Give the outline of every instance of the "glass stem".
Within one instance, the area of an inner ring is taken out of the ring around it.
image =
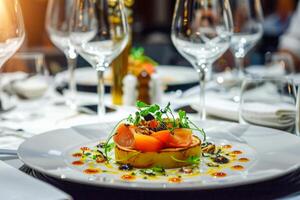
[[[76,86],[75,73],[76,63],[76,59],[73,59],[69,58],[68,61],[68,68],[70,77],[69,80],[69,84],[70,90],[72,95],[70,96],[74,97],[76,93]]]
[[[104,71],[100,70],[97,71],[98,79],[98,84],[97,88],[98,98],[98,108],[97,106],[98,110],[98,116],[102,116],[105,115],[105,111],[104,96]]]
[[[77,61],[76,58],[73,58],[67,57],[68,68],[69,78],[68,82],[69,86],[69,89],[70,93],[68,97],[68,104],[72,107],[77,106],[75,105],[76,91],[77,91],[76,86],[75,74],[76,62]]]
[[[244,57],[235,57],[235,61],[236,67],[238,71],[238,78],[242,79],[243,78],[245,77],[244,61]]]
[[[1,64],[0,65],[0,114],[3,109],[2,100],[2,77]]]
[[[207,64],[201,64],[198,68],[197,72],[198,72],[199,77],[200,91],[200,107],[201,111],[200,116],[202,120],[206,120],[206,115],[205,98],[205,89],[206,75],[206,71],[208,68]]]

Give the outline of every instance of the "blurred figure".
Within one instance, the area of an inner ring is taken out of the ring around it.
[[[293,0],[277,0],[275,11],[271,14],[265,18],[264,25],[264,33],[265,35],[274,36],[278,36],[284,33],[284,31],[288,28],[290,21],[292,15],[295,7],[295,1]]]
[[[300,70],[300,23],[299,25],[300,19],[300,3],[299,1],[297,9],[294,14],[291,20],[290,26],[289,27],[282,37],[280,39],[279,47],[280,51],[288,53],[293,57],[295,65],[296,71],[299,72]]]

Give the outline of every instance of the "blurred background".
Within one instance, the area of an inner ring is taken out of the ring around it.
[[[171,42],[170,35],[170,30],[175,0],[153,0],[149,1],[139,0],[135,0],[133,7],[133,46],[138,47],[143,47],[146,54],[162,65],[176,65],[191,66],[175,49]],[[26,31],[26,39],[22,47],[19,51],[34,52],[43,52],[46,56],[46,63],[52,74],[65,70],[67,65],[65,57],[50,41],[45,29],[45,19],[47,0],[20,0],[25,21]],[[246,64],[260,64],[264,63],[264,57],[267,52],[273,52],[277,50],[278,42],[279,37],[284,33],[288,26],[292,15],[297,6],[298,0],[262,0],[262,4],[265,18],[264,27],[264,34],[257,46],[247,55]],[[216,61],[214,65],[214,71],[220,71],[223,69],[234,65],[232,55],[229,50],[225,55]],[[9,60],[2,69],[4,71],[14,71],[15,64]],[[89,65],[82,59],[78,59],[78,66],[81,67]],[[160,54],[156,53],[159,48]]]

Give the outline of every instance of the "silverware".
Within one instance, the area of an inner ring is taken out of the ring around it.
[[[0,155],[17,155],[17,150],[4,149],[0,149]]]
[[[5,137],[10,136],[17,137],[22,139],[26,139],[30,137],[34,136],[34,134],[28,132],[23,130],[24,129],[17,129],[5,127],[0,127],[0,137]]]

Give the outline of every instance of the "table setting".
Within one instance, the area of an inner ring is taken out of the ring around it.
[[[262,36],[263,12],[260,1],[235,0],[209,1],[177,0],[170,31],[170,38],[176,49],[192,66],[161,65],[145,54],[143,47],[133,47],[132,0],[101,1],[79,0],[49,0],[46,13],[45,28],[52,43],[62,52],[67,61],[66,70],[52,75],[46,64],[46,55],[40,52],[16,52],[23,43],[26,34],[19,0],[0,0],[0,16],[3,15],[0,34],[0,68],[9,59],[17,61],[12,72],[0,72],[0,181],[1,199],[39,199],[68,200],[100,198],[111,199],[183,199],[215,198],[236,199],[286,199],[291,200],[300,198],[300,162],[299,151],[300,145],[299,78],[291,57],[281,53],[267,54],[265,65],[244,67],[245,55],[252,49]],[[233,54],[236,63],[231,71],[217,72],[213,70],[215,63],[229,49]],[[78,59],[85,59],[90,66],[75,67]]]

